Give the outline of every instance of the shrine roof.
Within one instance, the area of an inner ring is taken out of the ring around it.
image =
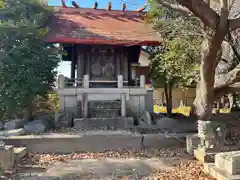
[[[45,38],[46,41],[52,43],[64,43],[87,44],[94,44],[127,45],[144,45],[142,46],[151,45],[159,45],[161,41],[161,36],[143,19],[146,13],[142,13],[134,11],[128,11],[124,12],[120,10],[112,10],[83,8],[73,8],[55,7],[53,16],[50,19],[48,25],[50,27],[50,31]]]

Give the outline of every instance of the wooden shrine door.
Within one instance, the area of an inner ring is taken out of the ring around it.
[[[116,69],[116,65],[115,52],[114,48],[108,47],[106,47],[102,46],[104,47],[92,47],[89,59],[90,69],[90,79],[92,82],[90,83],[90,87],[100,88],[101,87],[116,87],[117,85],[116,81],[117,81]]]

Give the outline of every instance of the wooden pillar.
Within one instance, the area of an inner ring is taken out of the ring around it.
[[[146,82],[145,76],[143,75],[141,75],[140,78],[140,88],[145,88]]]
[[[118,88],[122,88],[123,86],[123,76],[122,75],[118,75]]]
[[[83,82],[83,87],[85,88],[89,88],[89,75],[85,74],[87,75],[84,75]]]
[[[127,81],[128,79],[128,58],[126,52],[123,52],[122,55],[123,58],[122,59],[123,63],[122,61],[123,65],[123,71],[124,75],[123,73],[124,81]]]
[[[60,74],[59,76],[58,74],[58,80],[57,78],[58,86],[57,84],[58,88],[62,89],[65,88],[65,79],[64,75]]]
[[[127,58],[128,68],[128,86],[132,86],[132,82],[131,84],[132,80],[132,69],[131,64],[132,66],[131,59],[129,58]],[[129,56],[128,55],[128,57],[129,57]]]
[[[72,50],[71,54],[72,52],[72,56],[70,57],[72,57],[71,62],[71,79],[75,79],[75,70],[76,66],[77,56],[76,45],[73,45]]]
[[[77,56],[77,77],[78,79],[83,78],[85,65],[84,56],[84,52],[81,46],[79,46],[75,49],[77,49],[77,54],[76,52]]]
[[[90,76],[91,66],[90,60],[89,53],[84,53],[84,61],[86,70],[85,68],[85,73],[84,76],[85,74]]]
[[[122,117],[126,117],[126,95],[127,94],[123,93],[121,95],[121,115]]]
[[[82,101],[83,105],[82,103],[83,111],[82,113],[84,118],[88,118],[88,94],[84,93],[82,96]]]
[[[119,75],[123,75],[121,73],[121,69],[120,58],[118,54],[116,56],[116,69],[117,73],[116,71],[117,78]]]

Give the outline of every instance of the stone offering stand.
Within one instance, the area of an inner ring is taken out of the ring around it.
[[[222,136],[217,136],[216,132],[212,131],[214,126],[212,124],[210,129],[205,128],[203,133],[192,135],[187,135],[186,140],[187,152],[192,155],[201,162],[204,166],[204,171],[212,176],[218,180],[240,180],[240,145],[228,145],[224,144],[225,138],[225,134],[224,129]],[[206,134],[203,136],[204,132]],[[205,127],[207,127],[206,125],[205,123]],[[220,126],[215,127],[221,127]],[[217,129],[219,128],[214,128]],[[215,123],[216,126],[216,122]]]
[[[205,163],[204,166],[204,171],[210,174],[215,178],[218,180],[239,180],[240,178],[240,151],[230,151],[232,152],[227,152],[219,153],[215,155],[215,163]]]

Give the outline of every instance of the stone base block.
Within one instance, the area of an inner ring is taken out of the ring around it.
[[[195,135],[187,135],[186,138],[186,145],[187,151],[190,155],[194,155],[194,150],[197,149],[200,142],[200,137],[199,139],[198,134],[193,134]]]
[[[78,118],[74,119],[74,128],[78,129],[87,130],[93,130],[110,129],[126,129],[133,128],[134,124],[134,119],[131,117],[115,117],[113,118]]]
[[[16,147],[18,148],[14,148],[14,157],[15,163],[17,163],[21,162],[21,159],[27,155],[27,148],[25,147]]]
[[[198,148],[194,150],[194,154],[195,158],[199,160],[200,162],[204,163],[208,162],[209,163],[214,162],[215,158],[215,154],[217,153],[211,152],[206,152],[204,149]]]
[[[67,128],[72,127],[73,123],[73,115],[70,113],[57,113],[55,114],[54,127],[57,128]]]
[[[120,114],[120,110],[118,109],[94,109],[96,110],[92,110],[90,113],[89,111],[90,117],[94,118],[98,118],[113,117],[118,117]]]
[[[20,119],[15,119],[17,120],[12,120],[5,123],[4,128],[6,130],[10,130],[14,129],[23,128],[24,126],[27,122],[26,120]]]
[[[141,125],[135,128],[136,132],[140,133],[141,134],[156,134],[160,133],[163,134],[164,132],[161,128],[155,125],[144,124],[142,123]]]
[[[204,172],[209,174],[218,180],[240,180],[240,175],[232,175],[216,167],[214,163],[204,163]]]
[[[120,109],[121,107],[121,102],[119,101],[89,101],[89,110],[91,111],[93,109]]]
[[[216,168],[221,169],[228,173],[228,174],[235,175],[240,174],[240,151],[233,151],[229,152],[225,152],[216,154],[215,159],[215,164]]]
[[[0,148],[0,168],[4,170],[8,170],[12,168],[14,165],[14,147],[12,146],[5,146],[4,148]]]
[[[28,123],[29,124],[24,125],[24,132],[28,134],[38,134],[43,133],[48,130],[52,128],[53,126],[52,122],[48,120],[35,120]]]

